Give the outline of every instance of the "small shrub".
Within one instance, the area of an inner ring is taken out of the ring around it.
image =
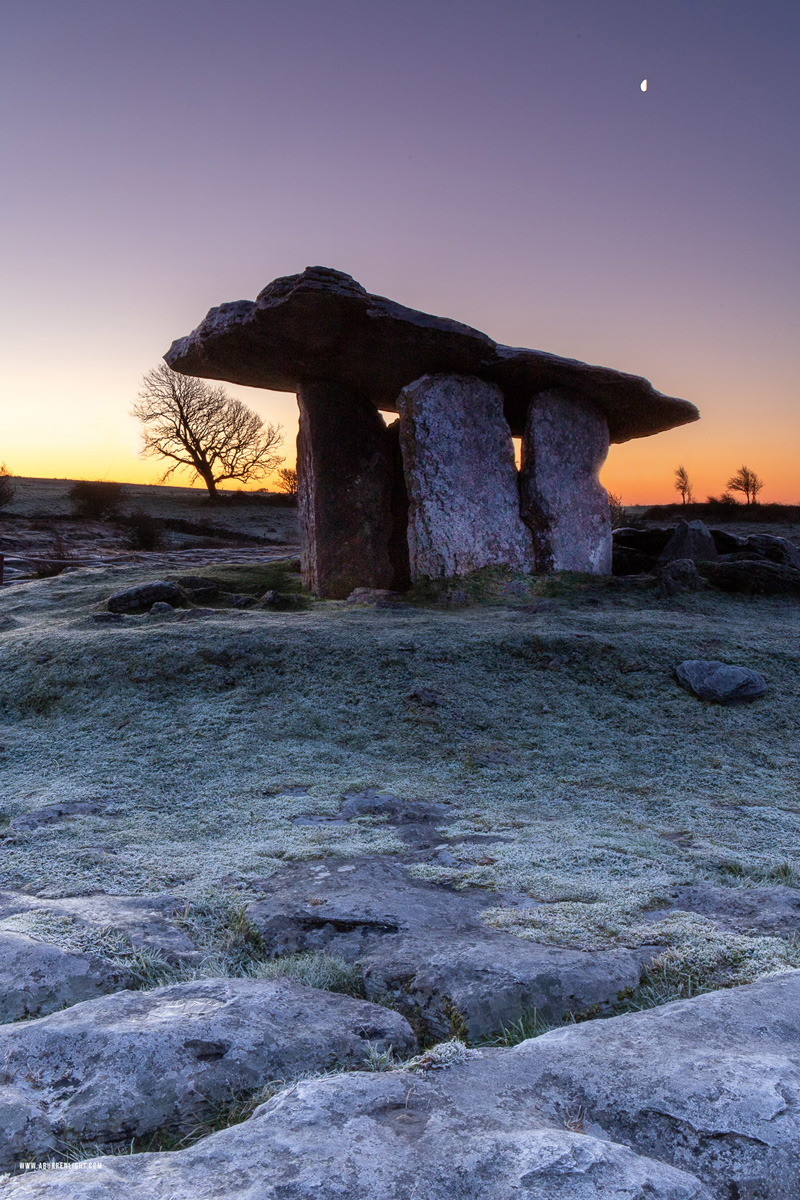
[[[628,523],[626,510],[623,503],[620,495],[609,492],[608,496],[610,516],[612,530],[625,527]]]
[[[123,499],[123,486],[119,483],[100,481],[82,481],[75,482],[68,492],[68,498],[76,516],[88,519],[99,519],[116,516]]]
[[[15,495],[15,489],[13,485],[10,481],[12,477],[12,473],[3,462],[0,466],[0,508],[5,507],[11,503]]]
[[[137,510],[124,517],[119,519],[119,525],[124,530],[126,543],[130,548],[138,550],[153,550],[164,544],[164,529],[162,524],[158,519],[143,511]]]

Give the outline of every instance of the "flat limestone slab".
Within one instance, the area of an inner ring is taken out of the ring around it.
[[[276,279],[261,291],[255,302],[241,300],[214,307],[192,333],[173,342],[164,359],[180,373],[280,391],[298,392],[304,380],[325,380],[357,391],[381,410],[397,412],[400,390],[423,375],[438,373],[476,375],[498,385],[503,393],[506,418],[515,437],[523,434],[530,399],[548,388],[568,388],[597,404],[608,420],[611,442],[622,442],[698,420],[698,410],[690,402],[658,393],[644,378],[535,350],[502,346],[472,327],[412,309],[368,292],[348,274],[316,265],[297,275]]]
[[[102,1159],[96,1171],[50,1172],[10,1182],[5,1193],[14,1200],[59,1197],[63,1200],[282,1200],[423,1200],[746,1200],[796,1200],[800,1192],[800,970],[747,986],[711,993],[644,1012],[563,1028],[511,1048],[430,1057],[442,1067],[422,1075],[406,1069],[379,1074],[358,1073],[302,1082],[272,1098],[244,1123],[218,1132],[185,1151]]]
[[[259,884],[264,897],[248,905],[247,916],[259,931],[269,952],[275,955],[321,949],[362,965],[368,998],[387,996],[429,1037],[445,1038],[458,1031],[475,1038],[491,1034],[534,1009],[548,1021],[616,999],[619,992],[638,983],[643,963],[656,954],[656,947],[588,952],[530,942],[483,925],[479,913],[500,899],[480,889],[455,890],[408,876],[401,864],[370,858],[350,863],[335,860],[289,866]]]
[[[275,980],[218,978],[194,981],[145,991],[124,991],[80,1004],[38,1020],[0,1026],[0,1089],[0,1169],[7,1169],[17,1160],[54,1152],[63,1138],[103,1144],[124,1141],[163,1129],[182,1133],[236,1097],[278,1079],[333,1067],[360,1066],[372,1045],[380,1052],[391,1046],[404,1055],[416,1046],[411,1029],[399,1014],[364,1001],[307,987],[286,979]]]

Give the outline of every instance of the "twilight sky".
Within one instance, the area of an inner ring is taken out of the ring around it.
[[[251,298],[271,279],[319,263],[349,272],[371,292],[476,326],[502,342],[531,346],[644,375],[661,391],[688,398],[701,409],[701,423],[613,448],[602,481],[631,504],[670,500],[674,467],[684,463],[702,500],[744,462],[767,480],[762,499],[800,503],[800,153],[800,6],[793,0],[4,0],[0,10],[0,456],[16,474],[156,481],[158,464],[138,457],[139,429],[129,412],[143,373],[213,305]],[[285,424],[288,460],[293,460],[297,407],[293,395],[230,387],[267,420]]]

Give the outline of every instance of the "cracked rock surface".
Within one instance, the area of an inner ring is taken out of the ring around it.
[[[490,1034],[533,1008],[545,1019],[558,1020],[568,1012],[578,1012],[615,999],[620,991],[638,984],[643,963],[655,956],[656,947],[587,952],[533,943],[483,925],[479,913],[499,899],[482,889],[455,890],[410,877],[402,865],[381,859],[346,862],[340,859],[291,865],[259,885],[264,897],[248,906],[247,915],[262,936],[268,953],[275,955],[321,949],[362,965],[368,997],[389,997],[392,1004],[408,1014],[427,1037],[442,1038],[458,1033],[474,1038]]]
[[[13,1022],[24,1018],[37,1017],[97,996],[133,986],[133,977],[129,971],[95,954],[67,951],[24,934],[0,930],[0,1023]]]
[[[103,1159],[97,1170],[52,1173],[10,1182],[6,1193],[16,1200],[53,1196],[68,1200],[234,1200],[340,1200],[409,1200],[416,1196],[432,1200],[627,1200],[796,1200],[800,1187],[800,970],[765,981],[669,1004],[658,1009],[557,1030],[511,1049],[485,1051],[445,1070],[420,1075],[404,1069],[382,1074],[358,1073],[302,1082],[278,1094],[240,1125],[218,1132],[184,1151]]]
[[[288,980],[212,979],[183,983],[146,992],[125,991],[86,1002],[41,1019],[0,1028],[0,1169],[9,1169],[16,1161],[56,1152],[64,1141],[109,1144],[160,1131],[184,1132],[216,1108],[273,1080],[308,1072],[356,1066],[365,1060],[372,1045],[379,1053],[390,1047],[404,1055],[416,1046],[411,1029],[401,1015],[367,1002],[313,989]]]

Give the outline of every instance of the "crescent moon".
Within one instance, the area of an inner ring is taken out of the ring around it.
[[[640,89],[642,92],[646,92],[648,84],[647,79],[643,79],[640,85]]]

